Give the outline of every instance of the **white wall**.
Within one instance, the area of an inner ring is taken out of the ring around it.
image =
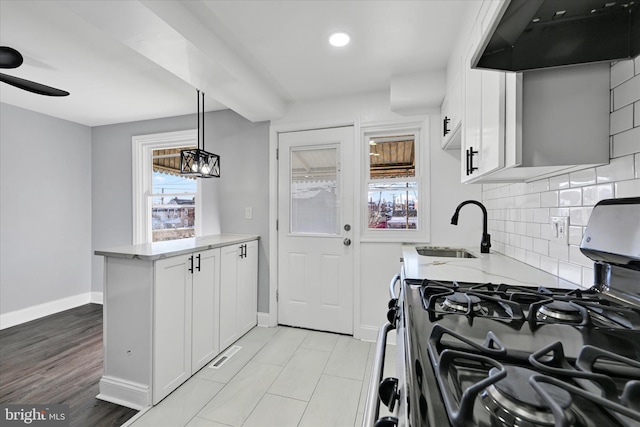
[[[489,227],[493,242],[493,249],[540,269],[587,288],[593,286],[593,262],[581,254],[579,248],[584,230],[594,205],[600,200],[607,198],[640,197],[640,56],[634,60],[620,61],[611,67],[611,88],[610,141],[603,140],[601,144],[610,146],[611,160],[609,165],[559,175],[529,183],[484,185],[483,200],[487,206],[490,218]],[[551,241],[550,216],[563,216],[569,218],[569,245]]]
[[[81,295],[87,296],[91,289],[91,132],[89,127],[62,120],[0,102],[0,311],[2,315]]]

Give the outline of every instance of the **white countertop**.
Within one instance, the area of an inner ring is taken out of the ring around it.
[[[457,246],[453,247],[465,249],[478,258],[460,258],[420,256],[414,248],[422,246],[433,246],[416,244],[414,245],[402,245],[405,278],[424,279],[450,281],[486,283],[486,282],[533,286],[558,287],[573,289],[579,286],[514,259],[498,253],[481,254],[479,248]]]
[[[135,259],[150,261],[215,248],[249,241],[259,239],[259,235],[231,234],[215,235],[167,241],[136,245],[130,245],[100,250],[95,250],[95,255],[100,255],[108,257],[113,257]]]

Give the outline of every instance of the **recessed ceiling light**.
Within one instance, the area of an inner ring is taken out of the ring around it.
[[[332,46],[338,47],[342,47],[348,44],[350,40],[350,36],[347,33],[343,32],[337,32],[333,34],[329,37],[329,41]]]

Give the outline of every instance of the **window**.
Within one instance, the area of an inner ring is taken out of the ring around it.
[[[133,137],[133,243],[138,244],[199,236],[200,224],[199,181],[183,176],[179,174],[180,152],[182,148],[195,147],[197,142],[197,130],[183,131]]]
[[[195,177],[179,175],[180,163],[180,150],[196,148],[195,146],[181,147],[158,149],[152,151],[152,174],[151,189],[147,197],[152,199],[146,206],[151,206],[152,242],[195,237],[195,212],[197,189],[197,182]]]
[[[340,198],[338,176],[338,160],[340,156],[337,146],[332,147],[325,146],[321,147],[313,147],[291,148],[291,163],[290,180],[291,196],[290,203],[291,210],[290,217],[290,233],[295,234],[316,234],[335,235],[340,234],[339,216],[340,212],[339,202]]]
[[[405,128],[373,129],[363,131],[364,183],[364,192],[366,200],[363,237],[388,241],[409,241],[415,239],[425,239],[427,235],[427,204],[425,203],[428,187],[423,181],[423,165],[427,163],[421,159],[420,141],[422,132],[420,127],[416,128],[409,126]]]

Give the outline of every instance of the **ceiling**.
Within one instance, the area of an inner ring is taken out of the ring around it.
[[[196,112],[195,87],[206,92],[206,111],[230,108],[251,121],[273,120],[282,117],[291,103],[378,91],[389,91],[395,81],[417,81],[415,76],[425,76],[437,83],[420,99],[425,107],[437,108],[444,95],[444,75],[449,56],[471,0],[373,1],[223,1],[201,0],[179,1],[164,0],[148,1],[0,0],[0,44],[18,49],[25,58],[23,65],[5,73],[69,91],[72,95],[62,98],[44,97],[0,83],[0,101],[85,125],[94,126],[190,114]],[[336,30],[348,31],[353,41],[344,48],[331,48],[326,39]]]

